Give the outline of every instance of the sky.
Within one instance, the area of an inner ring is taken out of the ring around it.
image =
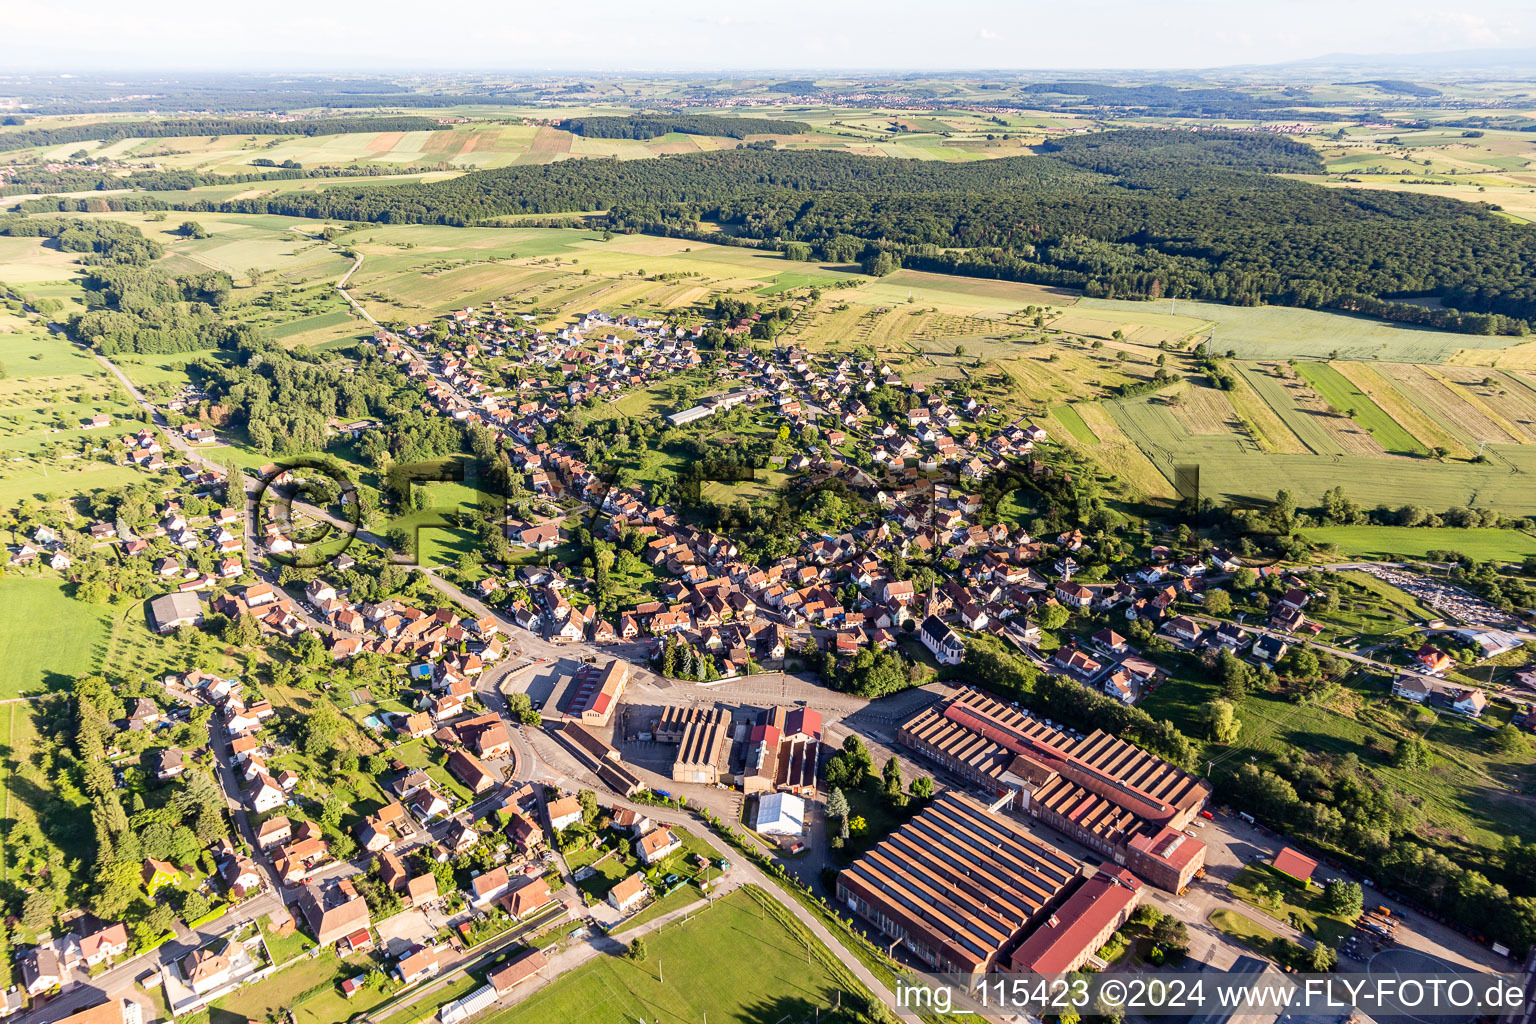
[[[1476,4],[1396,0],[891,0],[515,0],[370,0],[362,4],[329,4],[306,0],[268,0],[254,5],[215,0],[82,0],[61,11],[58,0],[5,0],[0,45],[0,71],[143,70],[397,71],[401,70],[598,71],[1093,69],[1180,69],[1283,62],[1334,53],[1393,54],[1536,46],[1536,6],[1529,0],[1480,0]]]

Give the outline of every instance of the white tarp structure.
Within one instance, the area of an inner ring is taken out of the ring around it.
[[[758,804],[755,830],[766,835],[800,836],[804,829],[805,804],[802,798],[794,794],[775,792],[762,795]]]
[[[495,1003],[498,997],[494,988],[490,985],[484,985],[463,997],[442,1007],[440,1014],[443,1024],[458,1024]]]

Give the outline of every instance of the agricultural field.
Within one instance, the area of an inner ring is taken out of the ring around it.
[[[826,285],[858,277],[829,266],[786,262],[780,254],[640,235],[615,237],[605,243],[596,232],[572,229],[508,228],[449,228],[410,225],[376,226],[356,230],[345,238],[366,260],[348,288],[378,318],[422,319],[455,308],[501,300],[538,312],[540,322],[568,322],[591,309],[662,312],[682,310],[723,293],[746,295],[761,287],[773,287],[782,275],[793,275],[795,287],[805,281]]]
[[[174,274],[201,274],[213,269],[229,273],[236,283],[229,318],[259,325],[290,347],[332,345],[366,335],[364,321],[351,315],[339,316],[348,308],[332,286],[353,263],[316,235],[326,226],[323,222],[268,216],[203,213],[188,215],[113,213],[89,215],[125,221],[166,247],[161,265]],[[60,322],[84,306],[84,292],[80,284],[81,266],[73,254],[58,252],[39,238],[0,238],[0,281]],[[209,236],[205,238],[185,238],[178,229],[185,220],[194,220]],[[184,353],[182,361],[195,359],[204,353]],[[281,290],[283,296],[275,302],[271,297]]]
[[[1327,363],[1301,363],[1297,371],[1335,411],[1342,412],[1368,431],[1386,450],[1398,454],[1427,455],[1429,450],[1410,434],[1368,396],[1337,370]]]
[[[1216,355],[1232,350],[1240,360],[1327,359],[1382,360],[1413,363],[1444,363],[1464,349],[1477,360],[1490,359],[1500,350],[1517,345],[1518,338],[1459,334],[1345,314],[1278,306],[1230,306],[1205,302],[1181,301],[1174,303],[1082,298],[1072,309],[1072,315],[1083,316],[1090,310],[1120,313],[1126,323],[1159,327],[1204,341],[1208,338]]]
[[[173,214],[157,220],[155,214],[113,213],[105,216],[131,223],[149,237],[166,246],[166,261],[178,272],[225,271],[241,283],[249,281],[252,270],[257,271],[262,279],[295,285],[317,280],[339,278],[351,264],[332,246],[314,236],[325,225],[316,221],[263,215],[241,215],[198,212],[193,214]],[[178,229],[185,220],[194,221],[208,233],[208,238],[183,238]]]
[[[1098,440],[1091,456],[1136,498],[1172,500],[1177,497],[1169,477],[1159,470],[1150,458],[1118,425],[1108,411],[1109,403],[1082,403],[1073,407]]]
[[[23,499],[42,499],[87,491],[145,477],[141,470],[115,464],[107,455],[105,445],[136,421],[137,413],[124,391],[99,363],[59,335],[52,334],[32,318],[0,309],[0,461],[0,508],[10,508]],[[81,423],[101,412],[113,417],[113,427],[86,430]]]
[[[1469,458],[1474,454],[1453,435],[1437,423],[1397,388],[1379,367],[1368,363],[1348,362],[1335,362],[1328,365],[1345,377],[1352,388],[1364,394],[1388,417],[1419,442],[1430,449],[1443,448],[1448,455],[1459,458]]]
[[[1474,452],[1485,444],[1523,444],[1526,436],[1521,427],[1489,404],[1476,386],[1462,385],[1431,367],[1384,363],[1380,368],[1382,374],[1433,421]]]
[[[1536,447],[1508,443],[1487,445],[1485,463],[1390,455],[1362,428],[1324,408],[1321,398],[1303,381],[1279,379],[1254,364],[1237,364],[1240,380],[1250,386],[1286,431],[1277,434],[1274,422],[1266,426],[1264,444],[1246,427],[1218,435],[1193,434],[1170,399],[1177,391],[1098,403],[1104,414],[1170,483],[1177,465],[1199,465],[1203,495],[1215,499],[1268,500],[1280,488],[1288,489],[1305,504],[1316,500],[1326,490],[1342,483],[1353,499],[1364,504],[1418,505],[1437,510],[1467,504],[1496,508],[1522,516],[1536,510],[1536,497],[1525,475],[1536,470]],[[1306,446],[1302,452],[1278,447],[1273,440],[1288,437]],[[1089,423],[1090,404],[1076,406]],[[1104,439],[1108,435],[1094,425],[1095,434]]]
[[[73,142],[6,153],[7,159],[23,162],[91,158],[125,172],[152,168],[220,175],[248,175],[273,169],[253,161],[291,162],[305,168],[369,168],[374,174],[352,180],[374,183],[453,176],[467,171],[579,158],[648,159],[663,155],[735,148],[738,139],[673,133],[650,139],[587,138],[538,121],[585,115],[629,113],[626,109],[472,107],[434,111],[444,119],[469,118],[468,122],[415,131],[365,131],[320,136],[227,135]],[[772,137],[781,148],[840,151],[860,155],[953,162],[1030,155],[1032,144],[1086,122],[1070,116],[1010,117],[1004,126],[975,111],[953,110],[936,115],[895,110],[881,112],[797,108],[791,111],[745,110],[748,116],[789,118],[810,124],[810,132]],[[285,191],[330,187],[348,180],[341,177],[207,186],[166,195],[186,199],[225,199],[271,191],[274,185]]]
[[[1100,441],[1093,431],[1085,422],[1075,407],[1066,403],[1052,407],[1051,414],[1076,442],[1083,445],[1094,446]]]
[[[1338,558],[1424,558],[1429,551],[1455,551],[1477,560],[1502,559],[1517,562],[1536,553],[1536,537],[1521,531],[1490,528],[1344,526],[1330,526],[1305,529],[1304,536],[1313,543],[1333,545]]]
[[[1429,126],[1417,130],[1353,128],[1341,139],[1315,140],[1328,171],[1325,176],[1300,176],[1333,187],[1360,189],[1388,189],[1495,205],[1512,219],[1536,223],[1536,191],[1531,172],[1536,169],[1536,147],[1524,132],[1489,129],[1473,134],[1461,128]]]

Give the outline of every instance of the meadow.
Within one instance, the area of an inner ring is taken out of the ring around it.
[[[1477,560],[1500,559],[1517,562],[1536,553],[1536,537],[1523,531],[1488,528],[1345,526],[1330,526],[1303,530],[1304,537],[1313,543],[1333,545],[1335,554],[1341,558],[1391,559],[1404,557],[1423,558],[1431,551],[1456,551]]]
[[[107,652],[114,627],[112,608],[85,604],[66,594],[55,576],[29,577],[7,576],[0,580],[0,700],[68,688],[74,677],[99,669]]]

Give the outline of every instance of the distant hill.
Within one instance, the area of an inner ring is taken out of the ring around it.
[[[1367,86],[1372,86],[1382,91],[1394,94],[1416,97],[1429,97],[1442,95],[1440,90],[1405,80],[1389,79],[1372,79],[1370,80],[1341,83],[1346,85]]]
[[[688,134],[742,139],[750,135],[793,135],[809,132],[812,127],[804,122],[746,117],[727,117],[697,114],[675,114],[671,115],[600,116],[571,118],[559,122],[559,127],[574,134],[590,138],[650,139],[674,132]]]

